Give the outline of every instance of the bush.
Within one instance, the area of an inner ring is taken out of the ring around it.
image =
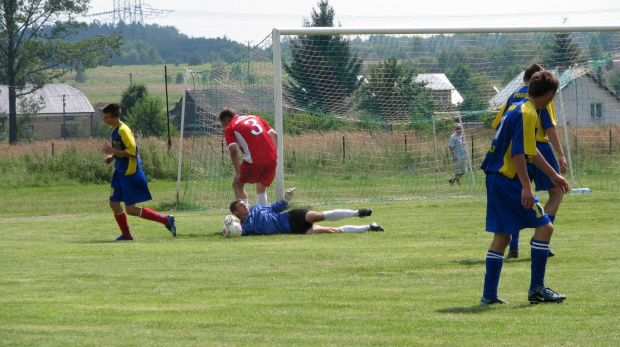
[[[100,149],[101,139],[94,140],[72,141],[65,149],[58,149],[53,156],[47,146],[41,150],[40,146],[26,147],[22,154],[0,157],[0,187],[32,187],[51,186],[61,184],[106,184],[110,182],[114,169],[113,164],[106,165],[102,162],[105,156]],[[149,180],[175,180],[177,175],[177,160],[176,151],[169,152],[166,141],[154,138],[146,138],[139,141],[142,166]],[[57,148],[61,147],[62,143],[58,142]]]

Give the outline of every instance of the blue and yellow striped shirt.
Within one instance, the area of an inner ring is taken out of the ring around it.
[[[527,98],[508,108],[498,124],[497,131],[490,148],[481,166],[485,173],[500,173],[513,180],[516,175],[516,169],[512,157],[519,154],[524,154],[528,160],[537,154],[536,143],[536,126],[538,119],[538,114],[534,103],[531,99]]]
[[[139,168],[139,155],[138,146],[135,140],[135,137],[130,128],[124,122],[120,122],[111,132],[111,139],[112,145],[115,149],[124,150],[134,157],[125,157],[115,156],[115,170],[127,176],[136,173]]]

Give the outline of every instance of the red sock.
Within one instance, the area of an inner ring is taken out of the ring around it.
[[[122,214],[115,214],[114,216],[121,231],[122,235],[126,237],[127,238],[132,236],[130,232],[126,213],[125,214],[124,210]]]
[[[165,225],[168,221],[168,216],[165,216],[150,209],[146,208],[142,208],[140,218],[149,220],[161,223]]]

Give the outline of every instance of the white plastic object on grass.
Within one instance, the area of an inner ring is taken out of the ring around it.
[[[576,195],[587,194],[592,192],[592,189],[586,188],[573,188],[575,189],[571,189],[570,192],[571,195]]]

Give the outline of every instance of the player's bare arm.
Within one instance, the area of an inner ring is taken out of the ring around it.
[[[562,147],[560,143],[558,132],[556,126],[545,129],[550,141],[558,156],[558,162],[560,169],[560,173],[564,175],[567,171],[567,162]]]
[[[270,134],[268,134],[275,148],[277,148],[277,144],[278,134],[273,130],[268,133]]]
[[[229,153],[231,158],[232,164],[235,170],[235,176],[234,180],[238,180],[240,176],[240,167],[241,163],[239,153],[238,146],[234,144],[230,146],[229,147]]]
[[[568,182],[553,169],[547,162],[537,149],[538,156],[537,154],[533,159],[533,163],[546,174],[548,175],[554,184],[562,194],[564,194],[569,191],[570,188]]]
[[[130,154],[124,150],[116,149],[109,144],[110,143],[107,143],[103,144],[102,149],[105,154],[110,154],[113,160],[113,156],[124,157],[134,157],[136,156]],[[106,160],[107,162],[107,157]]]

